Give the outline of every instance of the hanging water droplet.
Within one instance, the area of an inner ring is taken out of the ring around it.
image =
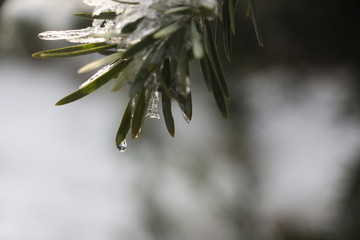
[[[159,102],[160,100],[159,95],[159,91],[155,90],[153,91],[152,91],[148,106],[147,112],[145,116],[145,118],[156,119],[160,119],[159,108]]]
[[[127,143],[126,139],[122,141],[117,147],[120,152],[125,152],[127,148]]]

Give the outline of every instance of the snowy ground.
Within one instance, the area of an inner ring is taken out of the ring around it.
[[[345,107],[350,95],[349,84],[352,76],[348,70],[340,67],[330,70],[307,68],[299,79],[297,71],[282,67],[275,67],[266,71],[257,73],[249,77],[246,82],[246,90],[247,100],[252,109],[250,137],[255,148],[254,155],[260,178],[260,222],[264,222],[265,232],[274,227],[274,224],[284,225],[291,224],[303,226],[305,229],[328,228],[336,217],[336,210],[339,204],[339,194],[344,182],[344,175],[351,167],[351,163],[359,153],[360,135],[359,125],[354,119],[347,117]]]
[[[43,65],[24,60],[13,59],[0,64],[2,86],[0,90],[1,107],[0,146],[0,239],[63,239],[144,239],[143,212],[139,191],[146,181],[154,181],[153,193],[182,227],[182,234],[188,237],[195,236],[201,239],[211,236],[215,239],[232,231],[224,229],[213,231],[219,223],[211,212],[218,203],[214,195],[223,195],[220,199],[231,202],[242,174],[231,170],[231,165],[221,164],[221,138],[222,126],[210,120],[212,113],[199,113],[189,126],[178,117],[178,137],[167,144],[163,142],[154,149],[153,144],[132,141],[126,153],[119,153],[113,144],[113,139],[123,107],[118,108],[119,94],[109,93],[106,88],[88,98],[64,107],[56,107],[52,104],[75,86],[69,81],[63,81],[73,73],[62,74],[68,66],[47,64],[44,72]],[[255,156],[259,169],[261,181],[260,215],[264,225],[270,228],[274,221],[306,222],[313,226],[322,226],[333,218],[331,210],[337,196],[334,190],[341,181],[343,170],[359,146],[358,128],[354,125],[344,123],[339,119],[338,112],[346,91],[330,79],[344,76],[340,74],[323,75],[315,74],[313,80],[299,92],[305,95],[291,101],[282,89],[283,83],[274,81],[270,84],[269,77],[286,79],[292,76],[280,69],[250,75],[248,82],[248,103],[252,106],[254,118],[251,128],[253,145],[257,150]],[[177,168],[192,167],[195,154],[205,154],[211,180],[205,190],[200,191],[186,180],[186,176]],[[155,159],[160,159],[163,173],[158,175],[159,169],[154,169]],[[167,137],[162,125],[158,124],[160,133]],[[201,108],[201,98],[196,100],[195,107]],[[315,79],[328,78],[326,84]],[[190,213],[195,222],[186,220]],[[204,221],[206,225],[193,226]],[[160,149],[169,148],[169,152]]]

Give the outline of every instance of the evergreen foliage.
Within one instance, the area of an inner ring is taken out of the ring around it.
[[[70,57],[97,52],[105,56],[79,69],[79,74],[101,68],[92,77],[82,84],[78,90],[58,101],[55,105],[63,105],[77,100],[91,93],[112,80],[111,90],[115,91],[126,85],[130,85],[129,96],[129,101],[116,136],[116,144],[121,151],[125,150],[127,145],[126,138],[129,131],[131,138],[138,138],[146,118],[160,118],[159,112],[159,103],[161,94],[163,116],[170,136],[175,136],[175,126],[171,106],[172,100],[178,103],[186,120],[191,122],[192,116],[192,108],[191,85],[189,67],[190,61],[195,60],[199,61],[207,88],[213,95],[221,114],[226,118],[228,114],[229,89],[219,54],[218,42],[222,42],[225,55],[230,62],[231,58],[232,36],[235,32],[235,23],[234,18],[237,0],[177,1],[124,1],[106,0],[94,1],[84,0],[90,5],[95,7],[94,13],[75,13],[74,15],[83,18],[91,19],[93,23],[92,27],[77,30],[61,31],[53,31],[42,33],[38,36],[45,40],[58,40],[62,39],[81,44],[68,47],[35,53],[32,57],[45,58]],[[254,0],[249,0],[248,16],[252,18],[259,43],[262,47],[262,42],[257,19]]]

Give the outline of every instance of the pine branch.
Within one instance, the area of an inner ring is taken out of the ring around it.
[[[217,44],[220,34],[224,40],[224,54],[231,60],[231,52],[232,36],[235,32],[235,22],[234,17],[237,0],[204,0],[192,1],[188,0],[178,1],[129,0],[125,1],[109,0],[89,1],[83,1],[94,7],[94,13],[74,13],[75,16],[92,20],[92,26],[84,29],[61,31],[50,31],[39,34],[40,38],[46,40],[66,40],[80,45],[44,51],[33,54],[33,57],[44,58],[67,57],[75,56],[97,52],[106,56],[79,69],[79,73],[85,72],[100,68],[92,77],[82,84],[78,90],[58,101],[56,105],[67,104],[86,96],[110,81],[114,81],[111,89],[115,91],[126,85],[130,85],[130,99],[116,136],[116,144],[121,152],[127,148],[126,138],[129,131],[132,139],[140,136],[142,127],[147,118],[160,118],[159,111],[159,102],[162,101],[163,116],[170,135],[174,137],[175,127],[171,107],[171,101],[177,102],[181,109],[187,121],[191,121],[192,115],[192,108],[191,85],[189,67],[190,60],[200,61],[201,68],[208,90],[213,93],[216,102],[221,113],[224,117],[228,117],[228,106],[229,92],[226,79],[220,59]],[[253,20],[260,46],[262,44],[255,9],[254,1],[250,0],[250,13]]]

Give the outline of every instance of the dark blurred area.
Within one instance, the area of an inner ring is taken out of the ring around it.
[[[358,139],[360,105],[359,60],[358,43],[360,39],[355,2],[282,0],[267,1],[257,0],[256,3],[264,45],[263,49],[258,46],[251,19],[246,18],[247,1],[239,1],[234,40],[232,62],[224,64],[231,88],[230,117],[226,121],[220,118],[215,105],[206,92],[193,100],[201,102],[193,112],[199,116],[199,122],[179,126],[176,139],[169,141],[163,128],[148,130],[142,140],[128,157],[132,163],[118,163],[119,155],[108,157],[116,160],[117,169],[126,175],[126,167],[130,167],[134,177],[128,183],[136,194],[140,212],[138,220],[144,235],[132,233],[128,235],[134,239],[199,239],[216,240],[220,239],[279,240],[360,240],[360,147]],[[30,59],[31,53],[53,46],[60,46],[64,43],[50,43],[38,40],[37,35],[40,31],[82,27],[91,23],[68,16],[72,20],[64,26],[48,30],[48,24],[33,16],[20,15],[0,23],[0,29],[11,29],[0,33],[0,39],[10,32],[0,56],[2,62],[8,61],[7,56],[16,55],[14,63],[26,58],[26,63],[41,69],[39,61]],[[74,84],[71,73],[75,74],[74,62],[61,61],[54,62],[55,67],[49,67],[50,77],[58,68],[68,74],[64,82]],[[105,105],[119,116],[122,110],[115,104]],[[78,159],[87,158],[89,147],[83,146],[83,152],[78,154]],[[95,127],[84,119],[84,131],[91,132]],[[204,89],[203,83],[194,83],[194,91]],[[117,127],[115,119],[110,130],[102,131],[108,135]],[[13,0],[0,1],[0,8]],[[119,191],[120,186],[114,185],[111,191]],[[84,161],[79,169],[86,168],[88,163]],[[36,15],[46,11],[33,10]],[[113,233],[108,239],[117,239]],[[72,122],[78,116],[71,115]],[[88,104],[83,101],[76,106]],[[0,239],[2,224],[0,216]],[[1,11],[1,16],[10,16]],[[83,61],[77,59],[75,65]],[[188,130],[192,124],[196,127]]]
[[[306,83],[304,76],[309,69],[317,68],[326,71],[339,67],[347,68],[354,76],[350,81],[343,78],[336,79],[349,89],[348,99],[341,107],[340,119],[357,119],[360,112],[360,91],[359,72],[360,54],[358,43],[360,39],[360,33],[358,29],[357,11],[355,1],[338,2],[334,1],[296,1],[276,0],[274,1],[256,1],[264,45],[263,49],[256,44],[256,38],[250,19],[245,18],[246,2],[240,3],[242,10],[238,11],[237,32],[234,41],[233,62],[227,66],[227,71],[231,72],[237,65],[241,70],[237,69],[238,74],[246,76],[249,70],[266,69],[272,66],[283,66],[294,71],[295,75],[287,81],[285,91],[293,92],[297,88],[302,88]],[[343,194],[340,198],[340,214],[331,230],[323,232],[297,226],[293,226],[291,222],[279,222],[275,230],[276,239],[287,240],[351,240],[360,239],[360,216],[359,212],[360,204],[360,186],[359,182],[360,176],[360,162],[357,158],[348,168],[346,180],[339,191]],[[246,128],[247,124],[252,119],[247,117],[250,110],[240,102],[245,98],[241,89],[235,95],[237,100],[232,107],[237,111],[232,127],[242,125]],[[241,81],[241,77],[230,80]]]
[[[243,14],[244,10],[238,14],[237,31],[234,42],[239,43],[234,45],[234,55],[235,61],[239,61],[246,64],[245,59],[253,59],[255,55],[257,59],[251,62],[259,64],[275,64],[279,63],[292,64],[350,64],[357,68],[359,61],[359,53],[357,45],[360,37],[357,28],[357,17],[355,5],[355,1],[346,1],[341,3],[334,1],[301,1],[297,0],[293,1],[276,0],[271,2],[265,1],[256,1],[265,48],[260,48],[256,46],[255,36],[250,21],[245,19]],[[241,8],[245,9],[246,3],[243,1]]]

